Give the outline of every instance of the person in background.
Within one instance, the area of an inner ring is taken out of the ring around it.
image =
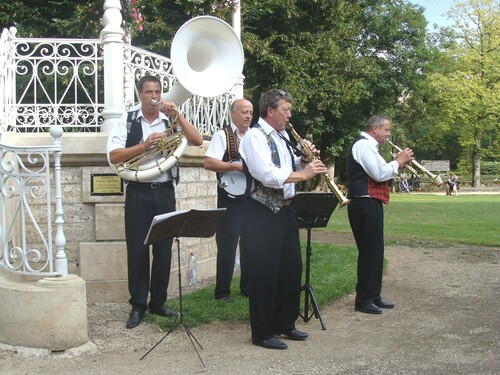
[[[453,173],[451,173],[448,179],[449,190],[451,195],[455,195],[456,197],[458,190],[458,177]]]
[[[150,274],[150,263],[149,246],[143,245],[154,216],[176,210],[175,194],[173,181],[177,179],[178,168],[176,166],[148,181],[128,181],[126,188],[125,213],[125,230],[127,249],[128,282],[130,297],[129,302],[132,307],[126,325],[129,329],[137,327],[143,319],[148,306],[150,313],[165,317],[174,317],[178,314],[165,307],[170,273],[172,239],[167,239],[153,244],[152,249],[153,260]],[[173,120],[176,120],[190,144],[198,146],[203,143],[203,138],[197,129],[190,124],[178,110],[175,103],[161,100],[162,89],[160,80],[153,76],[143,76],[138,83],[138,90],[141,108],[124,114],[119,122],[112,130],[109,136],[109,161],[114,164],[126,161],[154,147],[162,138],[166,128],[173,125]],[[152,157],[158,159],[161,155]],[[150,294],[150,299],[148,304],[148,294]]]
[[[413,173],[411,174],[410,183],[410,188],[412,191],[416,190],[416,191],[420,190],[420,186],[419,177],[417,174]]]
[[[282,90],[273,89],[265,92],[261,96],[259,110],[260,118],[242,139],[239,149],[251,188],[246,199],[246,213],[240,240],[243,249],[250,249],[246,257],[249,280],[249,305],[252,341],[254,345],[270,349],[286,350],[288,345],[276,337],[281,335],[292,340],[305,340],[309,335],[296,329],[295,323],[299,315],[301,287],[302,264],[297,213],[289,206],[295,194],[295,183],[305,181],[320,173],[326,173],[327,169],[319,159],[310,162],[292,153],[288,134],[285,130],[291,116],[293,99],[290,95]],[[311,151],[316,152],[315,147],[311,145]]]
[[[231,302],[230,295],[230,289],[234,268],[237,248],[245,212],[243,199],[230,194],[218,184],[217,189],[217,207],[227,209],[219,224],[216,234],[217,251],[215,299],[225,302]],[[217,177],[219,182],[224,173],[231,172],[240,172],[242,177],[238,182],[246,184],[246,180],[243,169],[238,148],[241,140],[251,125],[253,113],[253,106],[251,102],[245,99],[236,99],[231,106],[231,123],[214,134],[204,158],[204,168],[217,173]],[[241,295],[248,296],[248,287],[246,277],[246,250],[240,245],[240,262],[241,268],[240,289]]]
[[[348,197],[351,201],[347,207],[350,225],[358,248],[357,279],[355,306],[356,311],[372,314],[380,314],[384,308],[394,308],[394,303],[383,299],[381,295],[384,252],[383,219],[383,203],[388,204],[389,200],[388,180],[397,176],[399,169],[413,159],[413,151],[407,148],[397,154],[394,161],[387,163],[379,153],[379,146],[385,143],[390,135],[391,124],[389,119],[381,116],[376,115],[368,119],[362,132],[354,141],[347,154],[347,161]]]

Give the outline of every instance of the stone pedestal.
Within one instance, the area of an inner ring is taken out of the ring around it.
[[[69,275],[65,277],[59,277],[43,278],[37,281],[27,280],[21,277],[9,275],[6,271],[0,269],[0,315],[3,323],[0,327],[0,343],[9,345],[33,348],[41,348],[53,351],[62,351],[84,345],[89,343],[87,315],[86,292],[85,281],[76,275]]]

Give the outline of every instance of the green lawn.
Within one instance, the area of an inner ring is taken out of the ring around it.
[[[388,242],[392,240],[404,240],[433,241],[448,244],[458,243],[475,245],[494,246],[500,246],[500,195],[465,195],[451,196],[413,193],[411,194],[392,194],[390,204],[385,207],[385,236]],[[331,232],[350,232],[346,207],[335,210],[327,227],[319,230]]]

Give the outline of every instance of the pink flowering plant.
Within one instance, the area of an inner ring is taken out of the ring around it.
[[[141,6],[139,0],[124,0],[120,2],[122,7],[122,15],[123,19],[124,27],[129,29],[132,31],[136,31],[140,32],[143,31],[143,17],[141,13]]]
[[[213,15],[222,18],[226,18],[230,17],[233,12],[238,9],[240,1],[238,0],[175,0],[176,3],[183,6],[184,10],[187,14],[192,16],[207,15]]]
[[[132,32],[139,32],[143,31],[143,17],[141,12],[142,8],[139,0],[120,0],[121,7],[123,27],[129,34]],[[87,2],[86,8],[88,13],[92,16],[89,20],[89,22],[98,22],[93,20],[93,18],[96,17],[102,18],[104,0],[100,0],[98,1],[91,1]]]

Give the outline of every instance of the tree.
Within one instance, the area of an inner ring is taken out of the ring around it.
[[[313,133],[314,142],[322,149],[322,158],[328,165],[337,161],[337,169],[344,170],[344,156],[348,145],[368,117],[376,113],[389,115],[397,119],[404,119],[407,108],[399,104],[402,93],[414,91],[425,78],[419,72],[427,64],[428,54],[425,42],[426,24],[422,9],[403,1],[378,1],[362,0],[353,2],[318,0],[267,0],[264,7],[259,0],[246,0],[243,4],[243,42],[246,54],[245,71],[245,92],[257,105],[261,91],[274,87],[278,87],[290,92],[295,98],[293,123],[300,134]]]
[[[426,24],[422,9],[404,0],[369,0],[347,1],[315,0],[244,0],[242,4],[242,41],[245,52],[245,95],[257,106],[262,92],[270,88],[278,87],[290,92],[295,99],[293,123],[300,135],[311,134],[314,141],[322,151],[322,160],[329,165],[336,165],[342,179],[344,168],[344,157],[347,147],[368,117],[376,113],[391,116],[403,136],[409,124],[418,119],[418,112],[413,112],[411,101],[423,84],[430,54],[425,42]],[[132,44],[168,57],[171,42],[176,30],[193,15],[211,13],[214,4],[231,4],[231,1],[201,0],[137,0],[141,8],[143,30],[133,35]],[[66,0],[67,4],[73,4],[72,17],[47,15],[47,19],[53,20],[60,35],[98,38],[103,0],[81,2]],[[214,14],[229,17],[227,9],[218,9],[223,12]],[[402,97],[409,98],[404,103]]]
[[[448,63],[430,77],[436,93],[434,97],[440,109],[436,120],[441,132],[457,133],[459,144],[464,148],[460,164],[471,168],[472,186],[480,187],[481,162],[483,155],[487,155],[491,161],[499,161],[498,136],[500,112],[498,104],[500,100],[499,82],[500,78],[498,61],[500,61],[499,36],[500,31],[499,4],[498,0],[470,0],[466,2],[455,2],[448,15],[455,20],[454,33],[456,44],[449,47],[446,51]],[[484,147],[485,136],[487,140],[487,147]]]

